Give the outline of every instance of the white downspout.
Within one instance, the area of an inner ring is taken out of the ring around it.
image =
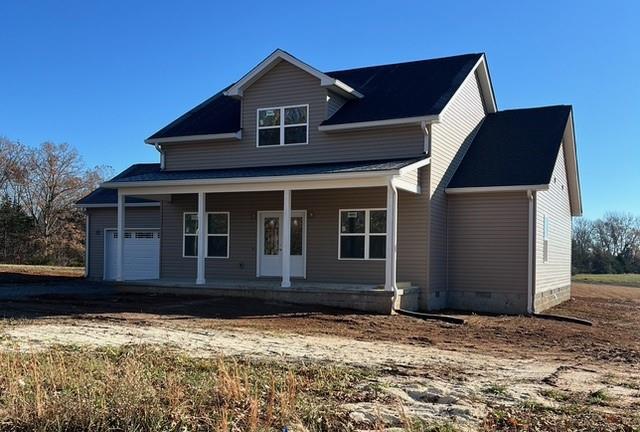
[[[534,285],[535,253],[535,241],[536,225],[535,192],[530,190],[527,191],[528,205],[528,283],[527,306],[527,314],[534,314]]]
[[[421,127],[423,131],[424,137],[424,154],[429,155],[431,150],[431,130],[430,123],[425,120],[424,119],[421,123]]]
[[[88,209],[84,208],[85,218],[85,263],[84,276],[86,279],[89,275],[89,259],[90,237],[90,215]]]
[[[165,154],[160,144],[156,143],[154,143],[154,146],[156,150],[160,153],[160,166],[163,171],[165,168]]]
[[[394,181],[394,177],[390,177],[388,182],[387,191],[387,228],[386,267],[386,274],[385,289],[393,291],[392,304],[392,309],[395,309],[398,294],[397,281],[397,232],[398,210],[398,191]]]

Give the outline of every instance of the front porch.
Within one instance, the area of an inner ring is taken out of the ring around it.
[[[113,182],[110,187],[118,186],[117,227],[114,234],[114,279],[123,290],[235,296],[296,303],[325,305],[389,314],[395,306],[414,310],[418,307],[419,287],[425,287],[427,238],[426,219],[428,195],[421,193],[421,174],[418,170],[429,161],[402,162],[402,167],[382,170],[374,163],[375,170],[347,174],[333,173],[250,179],[238,176],[231,179],[154,180]],[[126,223],[125,199],[128,195],[160,201],[160,251],[158,279],[130,281],[123,269],[132,267],[124,246],[127,233],[136,229]]]
[[[403,282],[398,283],[396,302],[393,306],[393,292],[385,289],[382,285],[367,284],[316,282],[293,279],[290,287],[283,288],[279,279],[217,280],[208,279],[205,284],[197,284],[191,279],[177,278],[158,279],[115,282],[117,290],[122,292],[145,293],[152,292],[162,294],[220,296],[255,298],[270,301],[298,304],[308,304],[342,308],[381,314],[391,314],[394,309],[418,310],[419,288]]]

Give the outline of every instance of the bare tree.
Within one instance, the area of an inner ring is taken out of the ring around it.
[[[24,175],[24,161],[26,154],[26,149],[21,143],[12,141],[4,137],[0,137],[0,192],[4,195],[13,195],[11,186],[23,179]]]
[[[69,246],[68,241],[75,236],[68,235],[74,231],[70,225],[77,224],[78,216],[77,211],[74,207],[75,202],[94,187],[101,177],[102,168],[91,170],[85,170],[78,152],[66,143],[58,144],[46,142],[40,146],[27,151],[24,164],[26,173],[21,182],[21,201],[26,212],[33,219],[40,248],[40,255],[46,260],[60,256],[57,252],[62,248],[69,250],[78,249]]]
[[[640,218],[628,213],[607,213],[603,219],[597,220],[594,224],[595,243],[598,248],[612,256],[626,256],[632,254],[634,250],[640,245]]]

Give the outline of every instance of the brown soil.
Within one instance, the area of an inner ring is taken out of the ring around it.
[[[274,360],[332,362],[345,363],[375,371],[375,381],[393,404],[352,403],[342,406],[353,420],[367,430],[381,418],[386,426],[396,425],[406,415],[428,421],[453,421],[458,430],[631,430],[640,420],[634,416],[640,404],[640,313],[640,289],[606,286],[574,285],[572,300],[548,312],[588,319],[595,324],[591,327],[573,323],[518,316],[458,315],[468,319],[466,324],[458,325],[399,316],[375,316],[342,310],[261,302],[243,299],[112,294],[108,288],[82,283],[87,290],[83,295],[50,294],[21,300],[0,301],[0,315],[17,320],[0,320],[0,349],[37,350],[60,344],[81,347],[119,346],[140,344],[157,346],[200,357],[223,355]]]
[[[571,300],[547,312],[584,318],[594,322],[592,327],[572,323],[520,316],[457,315],[467,319],[465,326],[400,316],[381,316],[355,313],[342,310],[278,304],[242,299],[145,295],[111,295],[94,298],[50,295],[20,301],[0,302],[1,315],[11,318],[85,319],[146,325],[176,325],[210,330],[218,328],[242,328],[309,335],[330,335],[366,341],[377,340],[421,346],[430,346],[453,351],[470,351],[510,358],[528,358],[542,356],[568,356],[575,359],[640,365],[640,289],[597,285],[574,284]]]

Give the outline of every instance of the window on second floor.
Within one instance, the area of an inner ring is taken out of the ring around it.
[[[283,145],[308,144],[308,105],[299,105],[295,106],[291,106],[257,109],[257,147],[263,147]]]

